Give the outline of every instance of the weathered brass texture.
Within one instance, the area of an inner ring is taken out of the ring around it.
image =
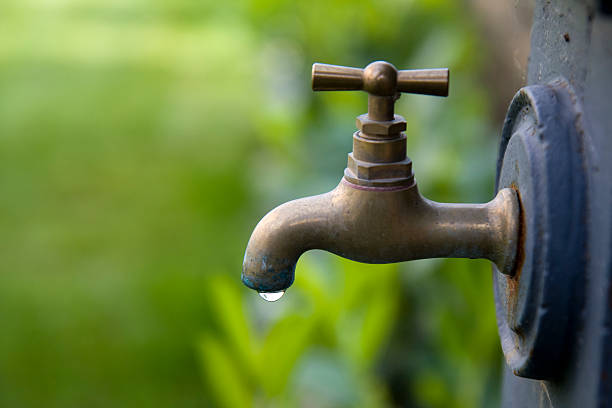
[[[261,292],[273,292],[283,290],[292,285],[296,263],[301,254],[311,249],[322,249],[353,260],[369,263],[388,263],[419,259],[440,257],[485,258],[495,263],[500,271],[511,276],[513,272],[518,243],[519,204],[515,190],[502,189],[493,200],[485,204],[447,204],[430,201],[419,194],[412,171],[412,162],[406,155],[406,121],[394,112],[394,103],[402,92],[408,92],[444,96],[448,94],[448,69],[398,71],[389,63],[377,61],[362,69],[321,64],[313,64],[312,81],[313,90],[363,90],[369,92],[368,113],[357,117],[358,131],[353,134],[353,152],[348,154],[348,164],[340,184],[331,192],[288,202],[271,211],[257,225],[248,243],[243,265],[242,279],[246,285]]]
[[[378,121],[388,121],[393,120],[394,103],[400,93],[410,93],[441,96],[448,96],[449,69],[403,70],[399,71],[390,63],[383,61],[375,61],[363,69],[317,63],[313,64],[312,71],[312,90],[317,91],[363,90],[369,93],[368,104],[368,115],[370,119]]]
[[[414,70],[406,70],[398,71],[392,64],[382,61],[375,61],[363,69],[314,63],[312,71],[312,86],[314,91],[333,90],[363,90],[368,92],[368,113],[358,116],[356,121],[358,130],[353,137],[353,151],[349,156],[345,177],[354,184],[373,187],[406,186],[413,184],[413,178],[410,159],[406,158],[406,123],[403,117],[394,114],[394,104],[401,92],[406,92],[444,96],[448,96],[448,84],[449,74],[448,69]]]
[[[392,96],[397,92],[444,96],[448,96],[449,72],[448,68],[436,69],[406,70],[397,71],[392,64],[382,61],[377,61],[370,64],[364,69],[317,63],[313,64],[312,71],[312,87],[314,91],[360,90],[364,90],[373,95]]]
[[[389,263],[420,259],[445,257],[468,258],[485,258],[494,262],[502,272],[508,273],[512,271],[517,242],[519,208],[515,193],[512,189],[502,189],[493,200],[485,204],[448,204],[432,202],[421,196],[415,183],[408,187],[392,188],[362,187],[343,180],[334,190],[325,194],[295,200],[281,205],[270,212],[257,225],[249,241],[244,259],[242,280],[245,284],[255,290],[269,292],[284,290],[292,284],[297,260],[306,250],[322,249],[352,260],[368,263]]]

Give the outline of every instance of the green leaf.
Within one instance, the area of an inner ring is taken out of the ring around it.
[[[265,339],[261,352],[259,360],[259,376],[260,382],[269,396],[278,395],[284,390],[288,382],[292,372],[298,360],[309,345],[316,325],[314,320],[293,314],[289,314],[277,322],[268,333]]]
[[[228,346],[231,350],[240,360],[244,369],[248,375],[254,375],[256,368],[256,355],[255,351],[257,346],[249,328],[247,320],[249,317],[245,312],[242,296],[242,286],[239,279],[224,275],[218,275],[211,278],[207,285],[206,291],[208,295],[211,308],[215,321],[221,330],[216,336],[225,338]]]
[[[248,407],[252,405],[254,393],[252,388],[244,377],[241,365],[236,363],[235,356],[232,359],[231,353],[226,346],[221,343],[218,339],[210,335],[204,335],[200,342],[199,347],[202,370],[203,371],[206,387],[211,393],[210,398],[215,401],[217,406],[230,408],[241,407]]]

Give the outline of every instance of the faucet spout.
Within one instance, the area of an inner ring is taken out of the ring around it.
[[[434,202],[421,196],[415,182],[407,186],[373,187],[354,184],[344,178],[335,189],[325,194],[295,200],[281,205],[267,214],[256,227],[248,243],[243,263],[242,278],[245,285],[260,292],[273,292],[285,290],[293,283],[296,263],[303,253],[312,249],[321,249],[355,261],[375,264],[441,257],[472,258],[485,258],[495,263],[501,272],[512,275],[517,251],[519,228],[519,205],[516,193],[510,189],[502,189],[493,200],[484,204],[447,204]]]

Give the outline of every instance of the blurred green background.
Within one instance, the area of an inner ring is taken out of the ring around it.
[[[481,77],[488,62],[486,40],[465,2],[452,0],[312,0],[304,3],[285,0],[196,1],[192,0],[3,0],[0,10],[0,346],[0,407],[197,407],[393,407],[484,407],[498,404],[501,357],[494,314],[489,262],[474,260],[428,260],[396,265],[362,265],[321,252],[307,253],[298,264],[295,284],[279,302],[267,303],[239,282],[244,247],[256,222],[272,207],[293,198],[330,191],[340,180],[351,145],[355,117],[367,110],[366,94],[346,92],[313,94],[309,89],[311,63],[321,62],[362,67],[381,58],[401,68],[450,67],[450,98],[402,95],[396,110],[408,120],[408,150],[422,194],[433,200],[453,202],[484,202],[492,198],[499,123],[492,111],[494,92]]]

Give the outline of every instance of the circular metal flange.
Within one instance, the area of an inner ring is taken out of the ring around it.
[[[574,340],[572,335],[580,309],[586,258],[586,216],[587,206],[585,164],[582,142],[583,134],[580,128],[580,112],[576,104],[574,94],[567,82],[558,80],[546,85],[527,86],[518,92],[511,103],[504,125],[497,166],[496,191],[508,187],[518,191],[521,203],[520,248],[517,257],[517,266],[513,276],[504,275],[494,267],[493,275],[496,313],[502,348],[508,365],[515,375],[535,379],[553,379],[559,373]]]

